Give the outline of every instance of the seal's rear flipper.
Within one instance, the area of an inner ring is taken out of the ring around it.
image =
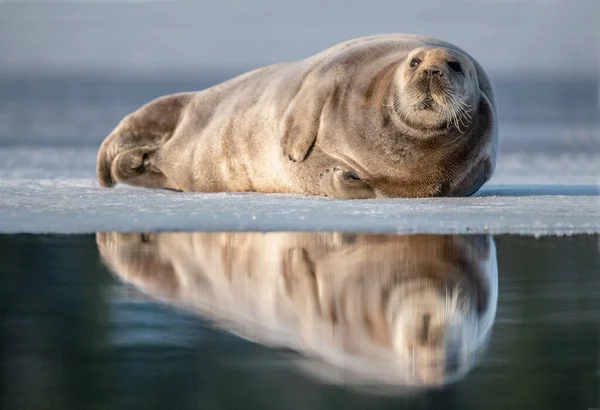
[[[159,98],[145,105],[135,112],[125,117],[102,144],[99,150],[97,160],[97,178],[100,184],[105,187],[110,187],[119,182],[153,188],[165,188],[176,189],[167,185],[159,185],[163,179],[159,178],[152,181],[148,178],[140,179],[143,168],[154,172],[148,159],[151,153],[156,152],[173,134],[183,115],[183,111],[192,97],[192,93],[182,93]],[[120,159],[120,164],[116,166],[114,162],[123,154],[127,154]],[[119,171],[118,175],[114,174],[115,169]],[[133,171],[139,166],[137,173]],[[145,185],[146,181],[151,185]],[[142,159],[146,155],[146,160]]]
[[[178,190],[161,171],[156,164],[156,150],[152,148],[143,147],[141,148],[135,148],[121,153],[116,156],[111,166],[111,175],[115,182],[123,183],[131,185],[149,188],[164,188]]]

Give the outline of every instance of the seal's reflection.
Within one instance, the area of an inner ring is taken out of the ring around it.
[[[382,235],[353,235],[329,233],[180,233],[139,234],[97,233],[97,244],[105,263],[124,281],[157,299],[194,311],[229,331],[262,344],[292,348],[320,361],[314,361],[309,370],[329,379],[341,377],[347,382],[424,386],[440,385],[459,379],[471,369],[491,330],[497,305],[497,267],[493,239],[487,236],[415,235],[402,236]]]

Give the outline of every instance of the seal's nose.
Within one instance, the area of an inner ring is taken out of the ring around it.
[[[429,76],[434,77],[443,77],[443,72],[440,70],[436,68],[426,68],[428,69],[424,69],[424,72]]]

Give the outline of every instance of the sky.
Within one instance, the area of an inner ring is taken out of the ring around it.
[[[445,39],[467,50],[489,70],[497,72],[570,73],[598,75],[600,64],[600,0],[393,0],[303,0],[294,2],[283,0],[146,1],[86,0],[0,0],[0,74],[33,71],[68,73],[79,72],[96,72],[133,75],[172,72],[189,72],[225,68],[251,68],[272,63],[302,59],[332,45],[352,38],[379,33],[400,32],[424,34]]]

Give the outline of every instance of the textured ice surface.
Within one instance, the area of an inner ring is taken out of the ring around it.
[[[113,189],[101,189],[94,178],[96,148],[0,148],[0,232],[55,233],[78,233],[102,231],[232,231],[237,230],[270,231],[281,230],[418,233],[454,233],[475,232],[535,234],[600,232],[600,153],[544,154],[500,154],[495,177],[471,198],[455,198],[361,200],[347,201],[287,195],[268,195],[252,193],[220,193],[216,194],[182,193],[134,188],[123,186]]]

